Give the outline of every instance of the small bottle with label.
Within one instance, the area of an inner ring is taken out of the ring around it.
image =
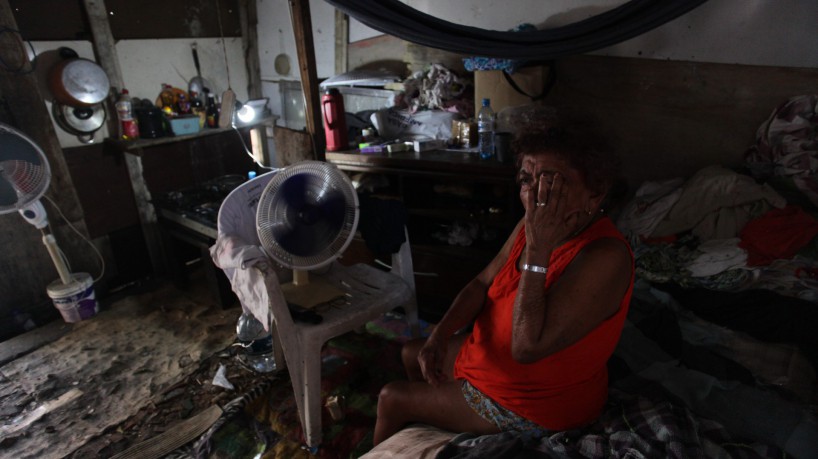
[[[139,138],[139,131],[137,121],[133,115],[133,108],[131,98],[127,89],[123,89],[115,105],[119,123],[119,138],[125,140],[134,140]]]
[[[477,116],[478,128],[478,147],[480,158],[485,160],[494,158],[494,113],[490,104],[490,99],[484,98],[482,101],[482,106],[479,111]]]
[[[215,96],[211,93],[207,91],[206,114],[206,123],[208,127],[213,128],[218,127],[218,119],[219,115],[218,110],[215,99]]]
[[[199,118],[199,127],[202,128],[206,125],[206,112],[204,104],[197,92],[191,91],[190,95],[191,113],[197,115]]]
[[[179,115],[187,115],[191,114],[191,103],[184,94],[179,94],[177,104],[177,111]]]

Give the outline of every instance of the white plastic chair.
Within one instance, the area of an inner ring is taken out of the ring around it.
[[[268,304],[274,327],[276,362],[280,367],[288,366],[297,406],[307,445],[312,448],[320,444],[322,436],[321,351],[324,344],[330,339],[360,328],[367,323],[396,308],[403,307],[413,336],[419,336],[419,327],[413,267],[407,232],[406,240],[392,257],[392,266],[389,272],[364,263],[345,266],[336,261],[319,273],[311,272],[311,276],[320,275],[346,293],[347,304],[319,309],[323,320],[319,325],[294,321],[290,313],[271,260],[252,267],[261,271],[269,299]],[[255,215],[258,199],[273,173],[267,173],[239,186],[223,202],[218,218],[219,234],[237,236],[252,246],[260,245],[255,229]],[[232,273],[225,269],[229,279],[233,279]],[[268,314],[255,314],[260,320]]]

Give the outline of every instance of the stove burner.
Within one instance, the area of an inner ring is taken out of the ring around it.
[[[153,205],[166,214],[173,214],[175,222],[184,224],[184,220],[188,219],[205,226],[213,229],[217,227],[218,212],[224,198],[234,189],[246,180],[242,175],[225,175],[192,187],[158,194],[153,198]],[[198,225],[186,225],[197,229]]]

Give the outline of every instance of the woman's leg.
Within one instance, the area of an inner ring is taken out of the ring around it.
[[[426,382],[398,381],[389,383],[381,390],[378,401],[376,426],[374,431],[373,444],[378,444],[398,431],[410,422],[421,422],[454,432],[471,432],[479,435],[496,433],[500,430],[490,422],[478,415],[467,403],[461,391],[461,380],[449,380],[435,388]]]
[[[458,334],[450,339],[443,370],[448,380],[436,388],[424,381],[416,358],[425,341],[421,339],[411,340],[402,348],[402,359],[410,381],[398,381],[387,384],[380,392],[377,411],[377,418],[373,442],[376,445],[396,432],[409,422],[422,422],[456,432],[472,432],[481,434],[494,433],[499,431],[493,424],[479,416],[466,402],[461,390],[461,382],[453,379],[454,362],[462,344],[469,334]]]

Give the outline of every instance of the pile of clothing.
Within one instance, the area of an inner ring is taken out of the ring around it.
[[[770,288],[784,294],[818,301],[817,287],[818,259],[815,255],[818,244],[818,228],[818,207],[792,204],[769,184],[757,182],[753,177],[719,166],[711,166],[700,170],[687,180],[678,179],[643,183],[617,219],[617,225],[628,238],[635,251],[638,274],[648,280],[660,283],[672,282],[685,287],[702,287],[714,290],[737,291],[753,288]]]

